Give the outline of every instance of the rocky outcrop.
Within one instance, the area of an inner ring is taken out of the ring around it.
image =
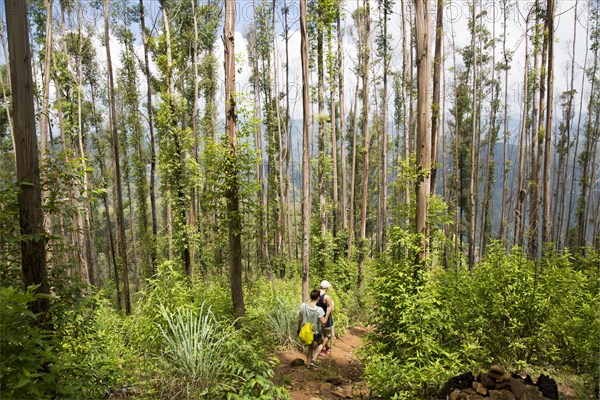
[[[486,372],[482,372],[475,378],[471,372],[459,375],[452,378],[446,383],[439,397],[440,400],[483,400],[487,399],[492,400],[558,400],[558,388],[556,382],[548,376],[542,374],[535,384],[529,375],[522,377],[516,374],[508,374],[500,365],[494,365]]]

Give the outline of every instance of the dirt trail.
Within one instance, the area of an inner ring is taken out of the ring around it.
[[[277,354],[280,364],[276,372],[276,378],[286,386],[290,392],[292,400],[318,400],[352,398],[356,399],[369,398],[370,391],[362,378],[363,367],[357,358],[355,352],[362,344],[362,339],[367,333],[367,329],[362,327],[351,327],[344,335],[334,340],[332,347],[331,354],[327,356],[319,356],[317,362],[318,368],[308,369],[304,366],[290,366],[291,361],[299,358],[306,361],[305,355],[296,349]]]

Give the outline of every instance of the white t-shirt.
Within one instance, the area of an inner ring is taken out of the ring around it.
[[[311,323],[313,327],[313,334],[317,334],[321,332],[321,323],[319,318],[324,316],[325,314],[324,310],[318,306],[313,307],[315,308],[310,307],[307,303],[302,303],[300,308],[300,312],[302,316],[302,326],[307,322]]]

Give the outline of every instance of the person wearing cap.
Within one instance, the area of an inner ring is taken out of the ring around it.
[[[327,280],[323,280],[320,284],[320,295],[316,305],[324,310],[325,314],[329,316],[326,322],[322,327],[323,339],[323,347],[320,353],[321,356],[325,356],[330,354],[330,346],[333,335],[333,318],[332,313],[334,309],[334,303],[330,296],[326,294],[331,285]]]

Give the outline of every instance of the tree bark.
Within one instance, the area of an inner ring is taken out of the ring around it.
[[[354,213],[355,199],[356,165],[357,139],[358,104],[359,82],[359,76],[357,73],[356,78],[356,85],[354,95],[353,115],[352,142],[352,153],[350,189],[349,223],[348,234],[348,259],[351,261],[354,232],[354,223],[355,217]],[[358,22],[357,23],[357,29],[359,29]],[[359,45],[360,47],[360,40]]]
[[[427,205],[430,193],[431,163],[431,140],[430,125],[431,119],[430,114],[431,110],[429,94],[431,72],[430,29],[429,0],[415,0],[416,51],[417,75],[417,133],[416,137],[417,147],[417,161],[418,177],[416,183],[416,232],[421,236],[420,251],[418,255],[419,264],[424,265],[429,245],[427,235]]]
[[[523,99],[524,105],[522,109],[521,127],[519,147],[519,164],[518,187],[517,201],[515,209],[515,213],[514,240],[513,245],[523,247],[523,231],[522,227],[523,217],[523,206],[527,193],[525,189],[525,140],[527,132],[527,128],[528,124],[527,119],[528,100],[529,96],[528,91],[529,58],[528,45],[528,32],[529,16],[527,16],[525,23],[525,55],[524,70],[523,93]]]
[[[245,314],[245,309],[242,286],[241,229],[241,217],[239,205],[239,187],[237,165],[237,151],[235,93],[235,50],[234,46],[235,24],[235,0],[225,0],[225,22],[223,34],[225,45],[225,70],[226,126],[228,142],[228,158],[226,175],[229,181],[226,191],[229,226],[230,276],[233,306],[237,318],[243,318]]]
[[[110,47],[109,16],[109,0],[105,0],[104,18],[105,28],[105,42],[107,59],[109,102],[109,117],[112,136],[112,142],[114,155],[116,194],[116,206],[118,239],[120,247],[120,254],[123,266],[123,293],[124,297],[126,314],[131,314],[131,304],[129,286],[129,277],[125,227],[122,196],[119,145],[116,117],[116,105]]]
[[[19,221],[21,237],[21,263],[24,286],[38,285],[37,293],[49,295],[49,285],[47,279],[45,237],[43,222],[41,190],[34,103],[34,91],[29,40],[29,26],[27,16],[27,3],[19,0],[6,0],[5,4],[13,107],[15,147],[17,180],[19,187],[18,201],[19,205]],[[49,319],[48,312],[50,307],[49,298],[39,298],[28,306],[35,313],[39,323],[49,328]]]
[[[388,73],[389,65],[388,44],[388,26],[387,26],[389,10],[388,0],[385,0],[383,12],[384,16],[383,31],[384,38],[383,45],[383,58],[384,62],[383,77],[383,86],[382,117],[383,121],[382,132],[382,152],[381,156],[382,160],[381,183],[380,202],[380,244],[381,246],[380,251],[385,252],[386,248],[387,226],[387,203],[388,181],[388,134],[387,130],[388,126]]]
[[[440,80],[442,56],[443,23],[443,14],[444,0],[437,0],[437,8],[435,42],[435,52],[433,64],[433,98],[431,124],[432,129],[431,170],[431,181],[430,192],[433,196],[436,191],[436,184],[438,157],[438,142],[440,126],[439,127],[440,104]]]
[[[368,124],[369,120],[368,116],[369,108],[369,70],[370,46],[370,5],[368,1],[364,0],[364,6],[363,6],[365,18],[364,31],[364,42],[362,72],[363,85],[362,96],[362,144],[364,155],[362,166],[362,182],[361,215],[358,262],[358,267],[357,288],[361,291],[363,282],[363,266],[366,253],[366,226],[368,202],[368,190],[369,182],[368,178],[369,170],[369,148],[370,142]]]
[[[345,124],[344,101],[344,62],[343,64],[344,55],[342,45],[342,37],[340,15],[342,10],[338,9],[337,16],[337,43],[338,65],[338,77],[339,109],[340,131],[340,147],[341,169],[342,184],[341,193],[340,209],[341,209],[342,228],[346,229],[348,225],[347,202],[347,182],[348,178],[347,173],[345,143]]]
[[[571,139],[572,117],[573,101],[575,92],[574,87],[575,50],[576,49],[577,27],[577,15],[578,0],[576,0],[575,4],[573,26],[573,38],[571,60],[569,95],[567,107],[567,117],[565,122],[567,133],[567,138],[565,146],[565,152],[564,173],[562,180],[561,197],[562,201],[559,202],[557,196],[557,207],[559,207],[557,220],[558,224],[558,228],[556,232],[555,240],[557,243],[557,248],[562,250],[563,240],[563,228],[565,217],[565,210],[567,202],[567,186],[571,147]]]
[[[479,132],[477,129],[477,122],[478,118],[477,111],[479,107],[477,96],[477,63],[476,36],[477,32],[476,9],[476,2],[473,0],[472,7],[472,37],[471,46],[473,59],[472,64],[473,69],[472,78],[472,121],[470,163],[470,185],[469,189],[470,209],[470,223],[469,236],[468,259],[468,265],[469,269],[473,269],[475,262],[476,223],[477,211],[477,189],[478,169],[476,163],[477,145]]]
[[[150,138],[150,185],[149,187],[152,219],[152,245],[151,249],[152,275],[156,275],[157,255],[157,242],[158,230],[157,213],[155,189],[156,163],[156,150],[154,130],[154,116],[152,102],[152,95],[151,76],[149,62],[148,38],[146,33],[144,4],[143,0],[139,0],[140,10],[140,20],[142,35],[142,39],[144,51],[144,71],[146,79],[147,98],[148,126]]]
[[[338,184],[338,171],[337,148],[336,119],[335,94],[334,91],[335,87],[334,70],[334,65],[332,60],[331,62],[329,74],[330,78],[330,113],[332,156],[333,200],[332,208],[333,217],[332,234],[335,241],[337,235],[339,222],[339,207]],[[330,58],[333,58],[332,45],[333,36],[331,34],[331,27],[329,27],[329,47],[328,51]],[[338,253],[337,248],[334,251],[334,262],[336,262]]]
[[[508,0],[503,0],[503,39],[504,75],[504,103],[503,108],[504,112],[503,119],[503,187],[501,205],[500,227],[498,237],[501,242],[504,242],[505,238],[506,217],[508,185],[508,175],[510,171],[510,168],[507,161],[508,141],[509,136],[508,125],[508,80],[509,60],[506,48],[508,9],[507,10]]]
[[[550,172],[552,130],[553,110],[554,52],[554,16],[555,0],[547,0],[546,34],[548,43],[547,92],[545,139],[544,182],[543,180],[543,202],[544,206],[543,213],[542,241],[544,245],[548,243],[552,240],[552,229],[553,225],[550,216],[551,199],[550,192],[551,177]]]
[[[302,82],[303,116],[303,149],[302,172],[302,277],[302,286],[303,300],[308,300],[310,241],[310,213],[311,209],[310,205],[311,201],[310,194],[310,138],[309,131],[310,111],[309,107],[310,101],[309,95],[308,46],[307,13],[307,0],[300,0],[300,20],[301,42]]]

